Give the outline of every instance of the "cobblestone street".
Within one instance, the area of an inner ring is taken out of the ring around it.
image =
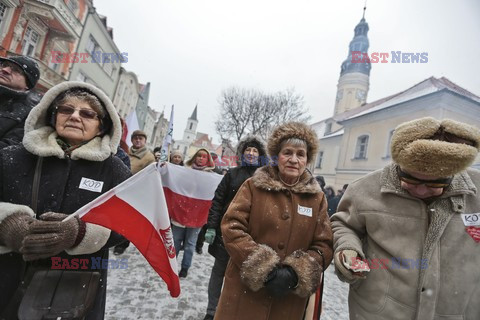
[[[207,286],[214,259],[206,252],[207,246],[205,245],[203,254],[194,256],[192,266],[186,279],[181,279],[181,295],[177,298],[172,298],[163,282],[132,244],[122,256],[114,256],[111,252],[110,259],[128,259],[128,269],[117,269],[109,270],[107,290],[106,320],[161,319],[202,320],[205,314],[207,303]],[[333,269],[331,266],[326,273],[326,285],[324,293],[324,313],[321,320],[348,320],[347,296],[348,286],[340,282],[333,273]],[[179,257],[179,261],[181,261],[182,252]]]

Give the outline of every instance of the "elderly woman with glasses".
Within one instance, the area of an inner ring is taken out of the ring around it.
[[[7,319],[15,317],[21,298],[21,286],[28,284],[34,271],[63,268],[72,268],[78,271],[89,271],[93,266],[93,260],[100,261],[108,258],[108,248],[124,240],[120,235],[100,226],[84,222],[76,218],[63,221],[65,217],[128,178],[131,174],[121,160],[113,156],[117,151],[121,135],[120,120],[112,103],[104,93],[92,85],[80,82],[65,82],[50,89],[29,115],[26,121],[23,144],[3,149],[0,155],[0,314]],[[106,269],[99,270],[101,279],[95,297],[93,306],[85,319],[103,319],[106,293]],[[81,266],[78,261],[85,261]]]
[[[468,168],[475,160],[480,149],[480,131],[477,127],[447,119],[422,118],[398,125],[391,139],[391,151],[393,163],[350,184],[339,204],[338,211],[331,219],[334,231],[335,265],[339,279],[350,283],[349,300],[350,319],[388,320],[393,319],[464,319],[471,320],[478,319],[480,312],[479,296],[480,262],[480,171]]]
[[[314,131],[303,123],[291,122],[278,126],[269,138],[267,147],[269,155],[276,160],[276,165],[265,166],[256,170],[255,174],[243,183],[227,210],[221,224],[223,240],[230,257],[225,274],[224,286],[214,319],[302,319],[309,296],[316,291],[321,282],[322,271],[330,264],[332,257],[332,233],[327,213],[327,201],[316,180],[306,168],[307,164],[313,161],[318,147],[318,139]]]

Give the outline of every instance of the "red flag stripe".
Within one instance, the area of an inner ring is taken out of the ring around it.
[[[185,226],[194,228],[201,227],[207,222],[208,214],[212,201],[210,200],[204,200],[188,197],[174,192],[170,189],[166,187],[163,187],[170,217],[177,222]]]
[[[180,293],[180,285],[178,276],[175,271],[171,268],[167,250],[173,250],[173,243],[169,243],[170,248],[165,247],[159,232],[154,227],[144,216],[126,202],[114,195],[110,199],[98,206],[91,209],[88,213],[81,217],[83,221],[101,225],[118,233],[129,239],[145,257],[153,268],[167,284],[168,289],[172,297],[178,297]],[[109,215],[110,212],[115,212],[114,216]]]

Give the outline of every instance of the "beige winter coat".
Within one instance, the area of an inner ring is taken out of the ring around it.
[[[130,159],[131,169],[132,174],[135,174],[143,169],[150,164],[154,162],[155,162],[155,158],[152,152],[151,152],[145,147],[139,150],[133,149],[131,146],[128,154]]]
[[[355,250],[370,261],[388,261],[385,269],[380,265],[373,265],[365,280],[360,280],[350,285],[349,298],[350,319],[375,320],[413,319],[418,320],[480,320],[480,244],[467,233],[461,213],[480,213],[480,198],[478,192],[480,185],[480,171],[470,169],[454,176],[453,182],[438,199],[429,205],[422,201],[411,196],[401,188],[396,169],[396,165],[392,164],[350,184],[338,207],[338,213],[332,217],[335,253],[346,248]],[[412,260],[400,260],[408,264],[409,268],[399,266],[398,262],[393,262],[392,258]]]
[[[226,270],[224,286],[214,319],[241,320],[239,319],[256,320],[270,319],[287,320],[301,319],[309,296],[318,287],[323,263],[328,266],[332,258],[332,231],[326,211],[327,204],[323,193],[310,173],[304,173],[299,183],[291,188],[286,188],[278,179],[277,168],[264,167],[257,170],[253,177],[247,180],[240,188],[224,216],[221,226],[225,246],[231,257]],[[268,295],[264,286],[264,282],[267,276],[278,263],[290,265],[298,275],[299,282],[298,287],[284,298],[273,298]]]

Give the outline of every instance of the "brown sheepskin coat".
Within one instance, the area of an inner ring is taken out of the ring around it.
[[[224,286],[214,319],[225,319],[234,320],[238,319],[259,320],[264,319],[293,320],[302,318],[308,298],[319,286],[323,266],[328,266],[332,258],[332,231],[326,211],[327,205],[325,197],[318,184],[309,172],[305,172],[296,186],[287,189],[278,179],[278,169],[274,167],[262,167],[242,185],[228,209],[222,221],[221,227],[226,249],[231,256],[225,275]],[[298,286],[284,298],[273,298],[267,294],[264,284],[265,279],[275,266],[280,264],[292,266],[298,276]]]

